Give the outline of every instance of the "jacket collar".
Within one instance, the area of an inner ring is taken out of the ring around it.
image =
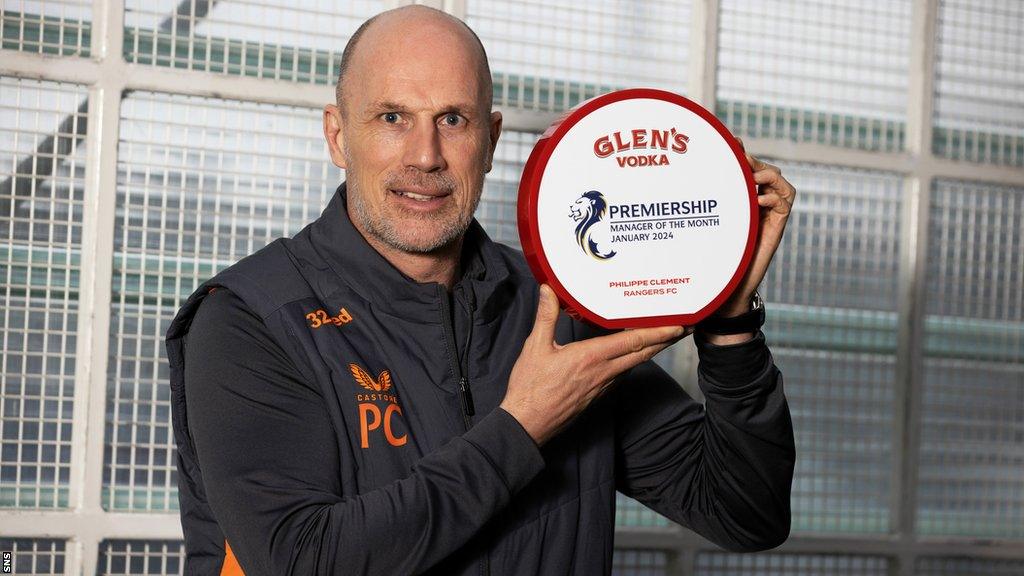
[[[349,219],[347,208],[347,189],[344,181],[338,188],[322,214],[311,226],[311,241],[314,248],[341,279],[364,299],[385,312],[411,320],[433,323],[440,322],[441,298],[447,298],[444,286],[436,282],[420,283],[403,274],[370,245]],[[483,310],[498,310],[491,301],[505,293],[500,287],[509,280],[510,272],[500,250],[474,218],[464,237],[461,263],[462,277],[455,283],[472,292],[472,300]]]

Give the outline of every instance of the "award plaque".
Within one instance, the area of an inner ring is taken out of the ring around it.
[[[547,129],[535,146],[524,168],[518,199],[518,227],[524,254],[538,282],[550,284],[569,314],[605,328],[622,328],[694,324],[711,314],[727,300],[746,272],[755,247],[759,214],[754,181],[740,145],[717,118],[699,105],[675,93],[651,89],[629,89],[599,96],[575,106]]]

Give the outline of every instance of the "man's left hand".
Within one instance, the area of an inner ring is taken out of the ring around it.
[[[796,195],[796,190],[782,175],[781,170],[776,166],[764,162],[745,152],[746,159],[753,172],[753,178],[758,187],[758,195],[757,199],[760,209],[760,227],[753,257],[745,275],[729,300],[719,309],[718,314],[725,317],[737,316],[749,310],[750,302],[754,292],[760,284],[779,245]]]

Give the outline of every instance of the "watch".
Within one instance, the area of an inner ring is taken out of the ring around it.
[[[696,325],[696,330],[706,334],[723,335],[751,333],[756,333],[765,322],[765,305],[756,289],[751,299],[751,309],[745,313],[732,317],[723,317],[713,314]]]

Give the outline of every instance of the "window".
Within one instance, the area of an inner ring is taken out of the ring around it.
[[[701,97],[752,152],[780,166],[799,191],[794,213],[760,290],[767,304],[766,339],[783,376],[798,445],[791,536],[785,552],[729,554],[622,494],[617,497],[614,575],[956,575],[1007,576],[1024,572],[1024,161],[1024,6],[1003,0],[857,2],[852,0],[438,1],[468,22],[486,46],[505,128],[475,216],[493,240],[519,248],[516,209],[521,170],[541,132],[566,109],[606,91],[643,85]],[[345,175],[330,162],[321,133],[320,108],[331,101],[342,49],[361,21],[404,0],[152,0],[14,0],[3,3],[0,41],[0,551],[10,551],[16,574],[180,574],[184,567],[163,333],[178,307],[200,282],[278,237],[292,235],[318,215]],[[699,401],[696,351],[688,339],[657,359]],[[106,531],[114,513],[134,530],[129,538]]]

